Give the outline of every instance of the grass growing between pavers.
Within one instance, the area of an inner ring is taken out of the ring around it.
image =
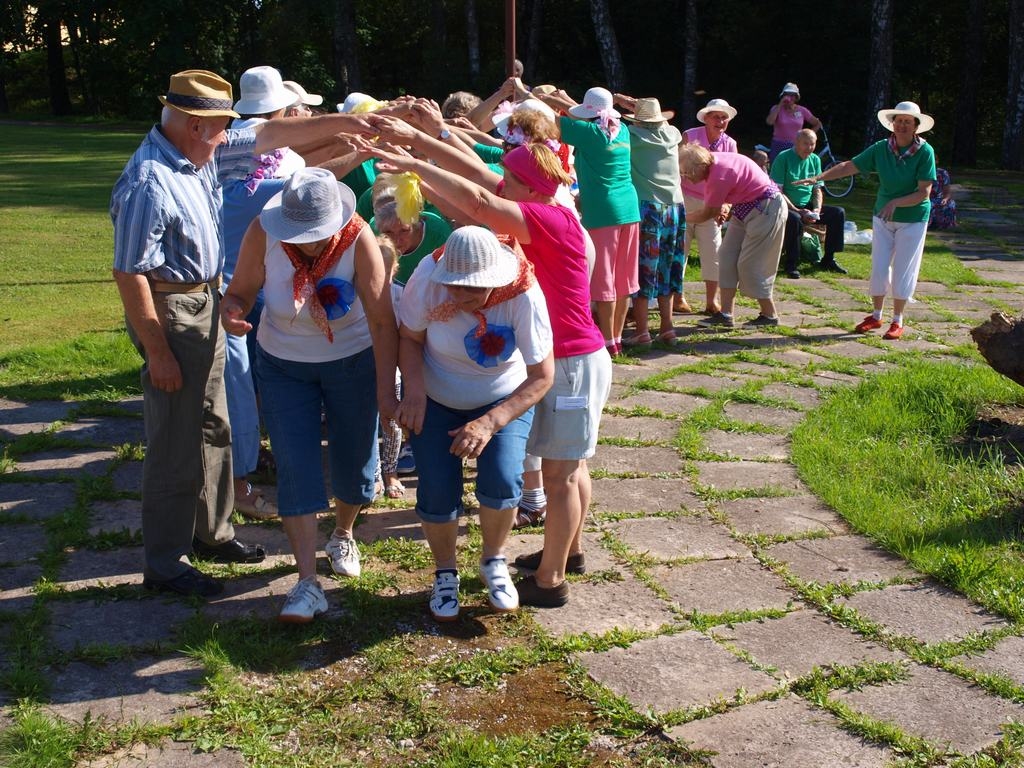
[[[1016,458],[980,441],[972,444],[967,433],[982,408],[994,402],[1020,406],[1024,401],[1024,390],[985,367],[914,362],[899,371],[880,375],[825,403],[796,428],[793,437],[793,459],[806,483],[826,502],[846,518],[854,528],[907,559],[913,566],[1016,621],[1024,619],[1024,560],[1021,549],[1021,514],[1024,503],[1024,477]]]

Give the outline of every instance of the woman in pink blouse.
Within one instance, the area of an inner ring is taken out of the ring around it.
[[[774,128],[769,155],[772,161],[780,151],[794,147],[797,133],[807,125],[814,130],[820,129],[822,123],[806,106],[800,105],[800,94],[798,86],[791,82],[785,84],[779,95],[779,102],[771,108],[765,122]]]

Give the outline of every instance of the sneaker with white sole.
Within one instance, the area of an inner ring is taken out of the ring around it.
[[[325,546],[325,552],[330,560],[332,570],[339,575],[356,578],[361,574],[360,558],[358,549],[354,539],[341,537],[333,533]]]
[[[436,621],[443,622],[450,622],[457,620],[460,610],[459,595],[460,580],[456,572],[444,571],[435,574],[435,578],[429,603],[430,610]]]
[[[519,604],[518,593],[509,573],[505,557],[496,557],[488,560],[480,565],[480,575],[488,590],[488,598],[493,608],[498,611],[505,612],[518,610]]]
[[[324,613],[329,609],[325,594],[316,577],[310,577],[299,581],[288,593],[283,607],[279,615],[279,621],[287,623],[296,623],[303,624],[311,622],[318,615]]]

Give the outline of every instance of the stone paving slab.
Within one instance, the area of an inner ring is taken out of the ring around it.
[[[733,401],[728,401],[723,408],[724,414],[727,418],[751,424],[757,424],[785,429],[790,429],[801,421],[805,417],[801,411]]]
[[[284,575],[260,574],[224,580],[224,593],[204,603],[200,609],[203,615],[212,621],[221,622],[244,618],[255,618],[275,621],[283,605],[286,594],[297,583],[297,574],[292,572]],[[324,558],[319,558],[318,565],[319,580],[328,600],[328,611],[320,616],[325,621],[335,620],[346,612],[342,595],[344,584],[331,576],[329,568]]]
[[[60,401],[36,401],[29,403],[20,402],[0,397],[0,438],[8,439],[35,432],[44,432],[53,422],[65,419],[74,407],[75,403]]]
[[[767,364],[748,362],[733,363],[728,369],[739,373],[743,373],[757,376],[768,377],[781,374],[785,372],[784,370]]]
[[[807,410],[814,408],[820,403],[821,396],[819,392],[813,388],[797,386],[780,382],[767,385],[761,389],[761,394],[784,402],[792,402],[801,408]]]
[[[595,478],[592,482],[592,508],[595,513],[626,512],[634,514],[648,514],[685,509],[698,511],[706,509],[705,503],[694,493],[691,482],[685,478],[655,478]]]
[[[141,534],[141,501],[132,499],[122,499],[113,501],[102,501],[94,503],[89,510],[90,518],[89,535],[94,536],[104,533],[112,533],[126,531],[131,535]]]
[[[823,355],[816,354],[799,349],[789,349],[773,352],[769,356],[772,360],[782,363],[788,366],[794,366],[800,368],[806,367],[810,364],[819,364],[824,362],[828,359]]]
[[[909,680],[896,683],[866,687],[861,690],[832,693],[831,698],[845,703],[855,711],[886,721],[894,722],[908,733],[922,737],[938,747],[948,747],[962,754],[971,754],[992,744],[1002,736],[1002,725],[1011,719],[1020,722],[1024,721],[1024,706],[990,695],[980,688],[944,671],[913,664]]]
[[[76,499],[76,492],[74,483],[0,483],[0,512],[30,518],[36,521],[46,520],[74,506]]]
[[[85,549],[71,551],[59,571],[57,583],[69,590],[125,584],[139,584],[141,589],[144,560],[143,547],[121,547],[104,551]]]
[[[709,764],[715,768],[752,768],[756,766],[795,768],[824,768],[834,766],[850,768],[881,768],[888,765],[892,754],[890,750],[868,742],[843,730],[840,721],[828,712],[791,695],[775,701],[764,701],[746,705],[715,716],[674,727],[665,732],[668,738],[685,743],[695,750],[706,750],[713,753]]]
[[[603,652],[589,652],[578,655],[578,660],[586,669],[591,678],[627,699],[641,712],[648,710],[663,713],[707,704],[721,699],[730,700],[742,689],[748,697],[772,691],[777,685],[775,680],[738,659],[705,635],[692,630],[673,635],[641,640],[626,648],[617,647]]]
[[[112,472],[111,476],[115,490],[119,492],[137,493],[141,495],[143,471],[143,463],[140,461],[132,461],[119,464]]]
[[[630,573],[624,573],[623,580],[597,583],[575,582],[570,584],[570,599],[567,605],[553,609],[531,609],[537,624],[554,636],[577,635],[585,633],[600,635],[617,628],[651,632],[675,622],[675,617],[666,604]]]
[[[20,563],[34,560],[47,547],[48,537],[45,531],[37,523],[28,524],[8,524],[0,525],[0,563],[11,564]]]
[[[719,374],[714,375],[702,373],[685,372],[663,382],[667,386],[682,390],[701,390],[711,393],[717,393],[726,390],[736,389],[747,383],[744,379],[737,377],[732,377]]]
[[[668,443],[676,438],[680,426],[677,421],[670,419],[663,419],[648,417],[629,417],[606,414],[601,418],[600,433],[600,438],[616,438],[650,442]]]
[[[584,531],[582,535],[582,541],[587,573],[608,572],[614,572],[623,573],[627,570],[625,565],[617,561],[607,549],[601,544],[602,534],[595,531]],[[524,533],[517,531],[512,531],[506,543],[505,552],[510,568],[515,568],[514,559],[520,555],[532,553],[543,549],[543,533]]]
[[[984,673],[1001,675],[1010,679],[1018,685],[1024,686],[1024,638],[1017,636],[1009,636],[1002,639],[992,648],[977,656],[962,656],[954,659],[966,667]]]
[[[615,407],[627,409],[640,408],[650,409],[669,416],[685,416],[709,404],[709,400],[697,396],[671,392],[664,392],[649,390],[644,390],[620,397],[610,398],[605,407]]]
[[[868,640],[812,610],[798,610],[777,619],[764,619],[713,628],[712,635],[747,652],[759,663],[774,667],[782,677],[799,678],[811,673],[814,668],[836,665],[852,666],[870,662],[902,662],[906,658],[879,643]]]
[[[83,448],[78,450],[64,449],[35,453],[18,459],[16,471],[24,476],[33,477],[73,477],[78,473],[95,476],[101,475],[107,472],[111,461],[116,457],[112,450]]]
[[[168,596],[141,600],[96,601],[86,600],[50,602],[51,620],[49,630],[49,645],[60,651],[72,652],[94,646],[125,646],[129,647],[163,645],[173,638],[176,627],[194,615],[196,609],[183,601]]]
[[[707,462],[701,461],[692,463],[698,469],[700,482],[721,491],[745,489],[775,488],[791,492],[804,489],[794,467],[788,463],[744,461],[718,462]]]
[[[865,538],[853,535],[821,539],[787,542],[772,546],[765,551],[771,557],[786,563],[793,574],[801,580],[828,583],[880,582],[896,578],[912,578],[919,575],[904,560],[881,549]]]
[[[54,674],[50,703],[45,707],[59,717],[81,723],[87,716],[115,723],[134,720],[140,723],[164,723],[199,705],[197,695],[202,687],[203,670],[199,663],[185,656],[176,655],[162,658],[146,656],[99,664],[72,662]]]
[[[0,568],[0,612],[12,614],[30,609],[35,602],[34,585],[42,575],[42,568],[33,562]],[[0,668],[2,668],[2,654],[0,654]]]
[[[724,526],[707,517],[683,516],[675,518],[649,517],[623,520],[611,525],[610,529],[619,540],[638,553],[645,553],[662,560],[671,560],[680,558],[721,559],[750,556],[747,547],[731,538]]]
[[[241,752],[231,749],[220,749],[210,752],[196,750],[191,742],[166,741],[156,745],[137,744],[126,750],[122,750],[111,755],[106,755],[84,764],[81,768],[243,768],[247,764]]]
[[[640,450],[632,447],[618,446],[599,443],[595,455],[587,461],[591,470],[602,470],[610,473],[673,474],[682,471],[682,462],[675,448],[656,446],[645,447]]]
[[[614,368],[613,379],[615,384],[628,384],[648,378],[660,371],[660,367],[652,364],[644,360],[639,360],[635,363],[628,364],[624,363],[615,363]],[[700,358],[692,358],[696,361]]]
[[[796,594],[787,588],[784,581],[750,557],[740,559],[712,560],[673,566],[658,566],[651,570],[654,579],[668,593],[683,612],[697,611],[706,615],[716,615],[731,612],[796,608]]]
[[[718,502],[718,506],[727,516],[731,524],[738,532],[747,534],[790,535],[820,531],[826,531],[833,534],[850,533],[849,527],[842,518],[815,497],[808,495],[761,498],[747,498]]]
[[[928,581],[918,584],[901,584],[878,590],[859,593],[839,601],[857,610],[859,614],[871,621],[882,625],[889,631],[898,635],[910,636],[927,643],[962,640],[967,634],[998,630],[1009,626],[1006,621],[960,595],[935,582]]]
[[[729,458],[784,461],[789,458],[790,439],[784,435],[729,432],[713,429],[703,432],[705,449],[715,454]]]
[[[813,377],[816,384],[821,387],[829,387],[853,385],[859,384],[863,379],[855,375],[847,374],[833,371],[823,370],[815,373]]]
[[[143,419],[128,417],[87,417],[65,424],[54,433],[58,436],[105,446],[119,446],[125,444],[137,444],[145,442],[145,432]]]

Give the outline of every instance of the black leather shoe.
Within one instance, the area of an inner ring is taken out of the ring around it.
[[[532,553],[520,555],[514,559],[514,565],[520,568],[535,570],[539,568],[543,553],[543,549]],[[582,574],[586,573],[585,556],[583,552],[575,554],[570,554],[567,559],[565,570],[566,573],[577,574]]]
[[[799,279],[801,276],[800,272],[796,269],[786,269],[785,272],[786,276],[792,279]]]
[[[824,260],[820,263],[820,267],[824,270],[841,274],[847,274],[848,270],[840,265],[833,259],[827,259],[829,260]]]
[[[158,580],[144,577],[143,585],[146,590],[162,592],[168,592],[188,596],[212,597],[224,591],[223,583],[204,574],[191,567],[178,576],[168,580]]]
[[[259,545],[245,545],[236,538],[224,543],[216,545],[209,545],[202,542],[197,538],[193,539],[193,553],[199,557],[219,563],[240,563],[253,564],[262,562],[266,556],[264,548]]]

